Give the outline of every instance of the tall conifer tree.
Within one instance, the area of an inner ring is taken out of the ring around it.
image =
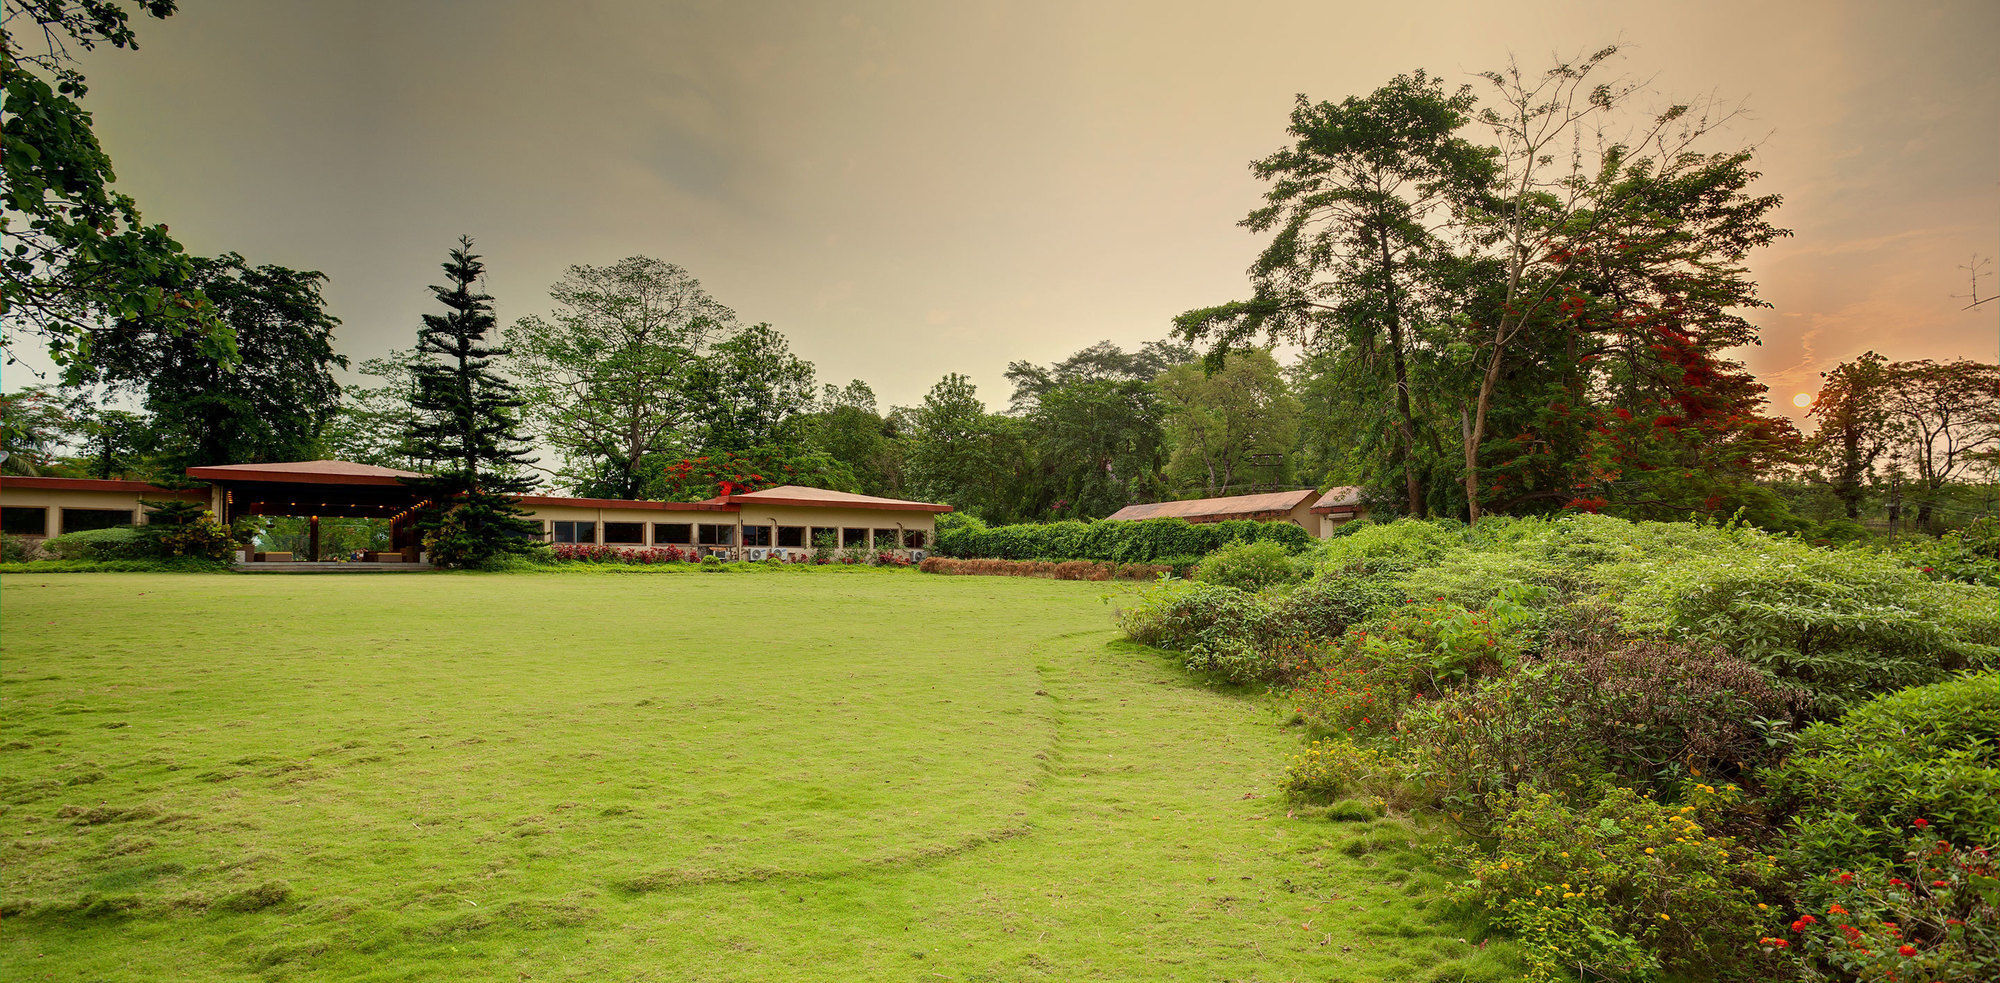
[[[420,522],[433,561],[446,566],[474,566],[504,554],[527,552],[535,542],[538,531],[515,499],[534,485],[519,469],[531,461],[525,441],[518,435],[515,411],[523,404],[514,386],[491,369],[494,360],[509,353],[485,341],[495,322],[490,297],[474,289],[485,270],[468,237],[463,236],[443,267],[451,284],[430,287],[448,313],[424,315],[412,368],[416,417],[409,439],[418,457],[435,462],[432,476],[411,483],[429,494],[432,505]]]

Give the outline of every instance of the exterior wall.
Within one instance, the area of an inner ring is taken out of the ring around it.
[[[1316,536],[1323,539],[1331,537],[1339,526],[1365,515],[1365,510],[1357,509],[1351,512],[1336,512],[1313,516],[1318,522],[1318,526],[1308,527],[1310,531],[1314,531]]]
[[[529,506],[530,517],[541,524],[545,541],[551,534],[550,523],[558,521],[592,522],[596,529],[595,543],[604,543],[603,524],[609,522],[635,522],[644,524],[643,544],[608,544],[628,548],[638,548],[669,545],[655,542],[655,523],[686,523],[694,525],[720,525],[732,528],[730,550],[744,549],[743,525],[771,527],[771,547],[752,548],[776,548],[778,526],[802,526],[808,528],[864,528],[873,529],[892,529],[923,532],[928,545],[934,538],[935,514],[929,511],[760,505],[742,502],[740,511],[628,508],[601,508],[582,506]],[[899,544],[893,547],[882,544],[873,548],[902,548]],[[721,547],[701,547],[705,549],[726,549]]]
[[[14,481],[0,478],[0,507],[46,508],[45,531],[38,536],[34,534],[20,534],[30,539],[58,535],[62,529],[61,514],[64,509],[112,510],[129,512],[134,526],[145,522],[141,499],[156,500],[175,498],[198,498],[206,502],[210,494],[205,490],[193,491],[158,489],[143,492],[135,490],[57,489],[22,487]]]

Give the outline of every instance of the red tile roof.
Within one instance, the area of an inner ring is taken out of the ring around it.
[[[7,475],[0,478],[0,486],[19,489],[78,491],[130,492],[166,498],[182,498],[207,501],[210,494],[207,488],[185,489],[171,489],[141,481],[109,479],[92,479]]]
[[[249,481],[308,484],[357,484],[390,485],[401,484],[404,479],[426,477],[420,473],[339,460],[318,460],[314,461],[205,466],[186,469],[192,478],[215,481]]]
[[[1128,521],[1173,517],[1196,521],[1211,521],[1281,515],[1289,512],[1315,495],[1311,488],[1293,491],[1133,505],[1123,508],[1109,516],[1107,520]]]
[[[632,509],[636,510],[738,512],[737,507],[713,500],[697,503],[651,501],[647,500],[616,500],[551,496],[526,495],[517,497],[516,502],[529,507],[571,507],[601,509]]]
[[[943,513],[954,511],[949,505],[902,500],[840,492],[795,485],[784,485],[752,492],[730,495],[728,501],[733,505],[753,504],[810,507],[916,511]]]

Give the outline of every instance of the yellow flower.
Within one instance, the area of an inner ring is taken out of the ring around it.
[[[1654,854],[1654,848],[1648,847],[1644,849],[1645,853],[1649,855]]]

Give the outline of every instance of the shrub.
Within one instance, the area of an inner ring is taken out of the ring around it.
[[[238,543],[230,528],[221,524],[211,512],[203,511],[198,518],[152,531],[153,546],[165,557],[180,557],[226,563],[232,559],[238,547]]]
[[[2000,885],[1989,853],[1957,847],[1923,827],[1912,827],[1900,865],[1893,869],[1835,869],[1811,880],[1802,895],[1807,899],[1789,931],[1760,939],[1767,948],[1793,953],[1807,979],[1937,981],[1941,983],[1980,983],[2000,978]]]
[[[1273,600],[1274,616],[1288,636],[1303,639],[1331,640],[1339,638],[1353,625],[1394,607],[1402,597],[1396,587],[1382,579],[1345,573],[1324,573],[1307,581],[1296,590]]]
[[[1791,836],[1795,860],[1806,870],[1820,870],[1868,856],[1886,862],[1903,846],[1903,833],[1913,819],[1923,819],[1938,836],[1992,850],[2000,844],[2000,705],[2000,673],[1985,673],[1886,695],[1857,706],[1839,720],[1813,724],[1798,735],[1787,764],[1767,777],[1779,802],[1796,809]]]
[[[28,539],[20,537],[0,535],[0,562],[13,563],[27,562],[35,558],[39,551],[38,544]]]
[[[1267,541],[1242,541],[1226,544],[1203,559],[1196,568],[1195,580],[1235,587],[1247,591],[1260,591],[1297,581],[1298,575],[1287,549],[1276,542]]]
[[[147,559],[156,555],[151,542],[142,535],[137,527],[123,526],[103,529],[69,533],[46,539],[42,545],[43,554],[58,560],[110,560]]]
[[[1140,603],[1119,613],[1119,623],[1129,637],[1142,644],[1182,652],[1190,670],[1220,672],[1232,681],[1242,682],[1265,678],[1278,666],[1274,657],[1268,657],[1271,606],[1263,597],[1231,587],[1198,582],[1171,582],[1149,593]]]
[[[2000,588],[2000,520],[1982,519],[1965,528],[1945,533],[1933,539],[1916,539],[1901,548],[1900,554],[1910,565],[1918,568],[1926,575],[1939,580],[1949,580]]]
[[[1281,786],[1289,797],[1301,802],[1325,804],[1356,793],[1367,793],[1382,798],[1391,797],[1400,780],[1402,767],[1379,750],[1344,739],[1333,739],[1314,742],[1291,759]]]
[[[938,527],[937,548],[942,555],[965,559],[975,558],[1061,561],[1082,559],[1122,562],[1160,562],[1171,558],[1202,557],[1225,545],[1238,542],[1272,542],[1290,552],[1304,551],[1313,541],[1303,529],[1288,522],[1235,521],[1220,523],[1195,524],[1176,518],[1136,521],[1065,522],[988,527],[975,520]]]
[[[1498,827],[1491,854],[1475,862],[1462,896],[1485,906],[1519,935],[1535,981],[1655,976],[1660,970],[1703,978],[1762,978],[1780,960],[1754,943],[1776,923],[1758,903],[1756,889],[1774,874],[1772,862],[1727,837],[1712,835],[1704,825],[1708,818],[1733,806],[1738,796],[1728,787],[1698,786],[1685,804],[1670,808],[1627,789],[1613,789],[1590,807],[1577,812],[1549,794],[1527,794]]]

